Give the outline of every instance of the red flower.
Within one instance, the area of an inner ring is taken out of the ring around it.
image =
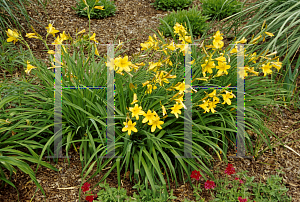
[[[216,184],[212,181],[207,180],[204,185],[205,187],[205,189],[214,189],[216,185],[214,185]]]
[[[86,200],[90,202],[91,202],[95,199],[97,198],[97,194],[94,195],[96,196],[90,195],[91,196],[86,196]]]
[[[235,180],[239,180],[239,178],[235,177]]]
[[[244,183],[241,179],[240,182],[242,185]]]
[[[201,177],[203,176],[199,173],[201,172],[199,171],[194,170],[193,172],[192,170],[192,173],[190,177],[196,179],[198,181],[200,178]]]
[[[94,196],[92,195],[90,196],[86,196],[86,200],[90,202],[92,202],[94,200]]]
[[[84,184],[81,188],[83,191],[84,192],[88,191],[91,184],[90,184],[86,182],[85,184],[84,182]]]
[[[240,197],[238,197],[239,202],[247,202],[247,199],[246,198],[244,199]]]
[[[225,169],[225,173],[229,175],[234,174],[235,174],[235,169],[232,164],[228,164],[227,168]]]

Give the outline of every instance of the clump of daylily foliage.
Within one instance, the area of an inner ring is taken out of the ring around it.
[[[177,181],[176,172],[180,170],[179,174],[191,172],[186,168],[186,163],[194,169],[210,172],[206,165],[213,157],[204,149],[207,145],[213,149],[220,159],[221,148],[215,142],[218,136],[214,137],[210,130],[204,129],[210,126],[207,120],[211,119],[210,123],[216,124],[210,113],[222,116],[232,116],[236,100],[235,90],[228,91],[228,87],[236,82],[237,67],[234,61],[238,52],[237,47],[224,47],[223,35],[219,30],[209,39],[205,39],[201,42],[198,57],[194,57],[195,52],[190,52],[194,58],[191,62],[192,68],[192,85],[186,85],[184,75],[185,69],[184,62],[188,49],[188,45],[194,42],[182,24],[176,23],[174,27],[174,33],[178,35],[180,44],[164,39],[162,34],[150,36],[146,42],[140,44],[144,52],[134,56],[117,56],[106,62],[107,67],[115,70],[116,94],[115,104],[116,122],[115,131],[117,135],[115,142],[117,146],[114,154],[125,156],[119,161],[120,171],[124,165],[126,172],[128,168],[136,181],[150,182],[151,188],[155,190],[154,180],[159,179],[166,189],[165,175],[170,179]],[[71,53],[69,46],[62,45],[68,42],[77,46],[84,45],[92,49],[92,54],[100,58],[97,47],[96,33],[90,34],[85,34],[85,30],[78,32],[75,39],[65,33],[55,29],[51,23],[46,28],[47,33],[45,41],[36,31],[32,33],[27,33],[25,37],[42,40],[47,48],[49,53],[52,66],[47,69],[54,68],[54,50],[49,49],[47,45],[48,37],[53,38],[53,44],[62,46],[62,67],[65,72],[72,72],[65,59]],[[277,57],[273,57],[276,53],[260,55],[248,52],[245,47],[245,64],[244,71],[239,70],[238,73],[241,78],[254,75],[258,76],[260,71],[266,76],[272,73],[272,68],[281,69],[281,63]],[[184,148],[184,142],[183,111],[188,108],[184,104],[186,92],[192,92],[192,117],[193,127],[198,130],[193,132],[193,155],[197,156],[198,163],[194,158],[183,160],[174,156],[183,156]],[[7,30],[8,42],[21,42],[28,46],[22,35],[17,30]],[[99,110],[97,117],[88,112],[88,120],[92,120],[106,128],[105,121],[107,115]],[[33,60],[27,60],[27,67],[25,71],[28,75],[32,71],[38,73],[43,70],[32,56]],[[207,92],[192,86],[208,86],[217,82],[227,87],[220,89],[211,89]],[[249,41],[250,44],[256,44],[263,38],[274,35],[265,31],[264,34]],[[146,62],[145,56],[156,53],[160,53],[161,58]],[[101,145],[94,152],[104,156],[107,149],[105,145]],[[244,38],[233,43],[242,44],[247,43],[247,39]],[[117,161],[113,160],[109,173],[117,165]],[[228,124],[228,128],[235,130],[235,120],[233,124]],[[209,180],[207,187],[213,188],[214,184]],[[106,165],[113,159],[106,159],[102,166]],[[118,182],[120,186],[121,180],[118,172]],[[105,134],[92,134],[93,135],[106,136]],[[85,82],[78,80],[76,84]],[[178,178],[185,179],[181,174]],[[206,119],[206,126],[202,119]],[[103,169],[99,165],[99,172]],[[72,75],[75,78],[80,75]],[[49,74],[53,74],[49,69]],[[105,66],[103,62],[101,67]]]
[[[162,100],[159,102],[161,106],[160,112],[149,109],[143,109],[139,104],[138,94],[134,93],[131,104],[134,107],[129,107],[128,113],[132,116],[127,116],[122,132],[128,132],[128,136],[133,132],[139,132],[136,128],[136,122],[132,122],[132,118],[138,121],[140,116],[143,116],[142,123],[147,123],[151,128],[151,133],[158,129],[162,129],[161,125],[165,122],[161,120],[160,113],[165,118],[171,114],[175,118],[179,118],[181,111],[185,107],[183,99],[186,88],[185,81],[174,83],[169,81],[176,78],[176,75],[172,75],[172,68],[173,64],[170,58],[172,53],[178,51],[184,56],[187,49],[186,44],[192,43],[191,38],[183,26],[177,23],[174,27],[174,33],[178,34],[181,45],[174,44],[174,41],[169,43],[165,43],[158,38],[155,34],[151,37],[145,43],[141,43],[142,50],[148,50],[161,51],[166,58],[155,62],[149,62],[145,69],[151,77],[142,83],[142,87],[146,87],[145,94],[151,94],[160,87],[168,91],[174,92],[173,96],[168,100]],[[205,53],[201,66],[203,77],[193,79],[195,80],[208,81],[213,78],[219,77],[228,74],[228,70],[232,68],[229,62],[229,58],[224,57],[224,51],[222,51],[224,44],[222,34],[218,30],[213,37],[212,45],[201,46]],[[204,113],[210,112],[215,113],[217,105],[221,101],[217,96],[222,96],[223,100],[222,105],[226,104],[231,105],[231,99],[236,96],[231,92],[225,90],[221,90],[217,93],[216,89],[212,93],[208,94],[200,101],[204,102],[193,106],[198,106],[202,108]],[[134,64],[128,60],[128,56],[122,57],[119,56],[108,63],[107,66],[114,67],[116,73],[123,75],[126,73],[132,76],[130,72],[137,72],[145,63],[138,63]],[[268,62],[260,67],[265,76],[272,73],[272,66],[278,70],[282,67],[277,56],[277,62],[273,61],[274,59],[269,58],[272,54],[268,55],[259,57],[266,59]],[[8,29],[7,34],[8,38],[7,41],[16,43],[19,40],[24,43],[24,40],[18,32]],[[71,38],[63,32],[54,40],[53,44],[61,44],[65,41]],[[249,67],[247,64],[244,69],[244,75],[240,70],[239,74],[246,77],[250,72],[256,76],[260,73],[255,71],[254,67]],[[47,32],[46,41],[49,34],[54,36],[59,32],[50,24],[46,27]],[[27,38],[33,38],[42,39],[37,32],[25,34]],[[28,73],[36,67],[32,65],[27,60],[27,68],[24,72]],[[250,57],[249,61],[255,63],[259,58],[254,52]],[[87,38],[91,41],[97,42],[95,32],[91,37]],[[248,42],[244,37],[242,40],[234,42],[237,44],[242,44]],[[250,43],[255,44],[262,36],[251,40]],[[230,52],[232,54],[238,53],[235,46]],[[192,86],[188,86],[192,91],[197,92]],[[49,50],[48,54],[54,54],[54,50]],[[264,32],[268,36],[273,36],[272,33]],[[212,49],[214,53],[208,53],[208,49]],[[219,70],[214,75],[213,69]],[[82,34],[86,31],[83,30],[77,34]],[[99,55],[96,47],[95,54]],[[195,59],[191,63],[193,66]],[[165,107],[166,104],[171,107]],[[210,75],[206,77],[208,72]],[[164,86],[168,83],[168,87]],[[65,46],[62,47],[66,50]],[[139,96],[145,96],[141,94]]]

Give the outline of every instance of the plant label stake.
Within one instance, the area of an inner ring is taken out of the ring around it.
[[[240,74],[238,71],[237,76],[237,121],[236,125],[237,129],[236,142],[236,156],[229,156],[229,158],[248,158],[253,159],[253,156],[245,156],[245,111],[244,113],[245,107],[245,81],[244,60],[244,45],[252,45],[250,44],[229,44],[232,45],[237,45],[237,72],[239,68],[240,70]]]

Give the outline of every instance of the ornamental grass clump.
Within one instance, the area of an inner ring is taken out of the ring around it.
[[[299,94],[295,96],[296,88],[296,82],[300,72],[299,68],[300,60],[298,56],[299,54],[300,32],[300,1],[296,0],[260,0],[252,3],[247,8],[233,16],[229,17],[224,26],[224,33],[228,33],[233,29],[235,32],[235,37],[259,38],[258,42],[256,45],[256,51],[258,55],[263,54],[266,52],[276,52],[278,57],[283,59],[281,60],[283,68],[277,73],[271,75],[272,80],[277,78],[278,83],[284,83],[283,88],[289,91],[289,95],[284,97],[289,107],[293,103],[295,107],[299,108]],[[274,33],[274,37],[265,39],[264,34],[266,32]],[[244,27],[244,29],[240,29],[237,27]],[[295,66],[294,70],[292,70],[292,66]],[[268,43],[262,43],[266,41]]]
[[[259,113],[254,107],[270,104],[281,104],[278,100],[274,101],[274,97],[282,94],[276,93],[276,85],[270,83],[258,76],[261,72],[265,76],[272,73],[272,69],[281,69],[280,63],[274,53],[250,54],[245,47],[245,66],[244,71],[237,67],[236,56],[238,50],[234,47],[224,47],[223,33],[218,31],[210,38],[202,40],[200,47],[187,48],[195,41],[182,24],[177,23],[172,27],[174,33],[178,36],[178,40],[166,40],[161,32],[155,33],[145,42],[140,44],[142,52],[133,56],[121,55],[119,50],[121,46],[116,47],[114,58],[104,58],[99,56],[97,49],[97,35],[89,33],[85,34],[85,30],[80,31],[75,38],[70,37],[67,33],[56,30],[54,26],[50,24],[46,27],[47,35],[45,40],[35,31],[25,35],[33,40],[41,40],[45,43],[49,56],[49,63],[32,58],[26,58],[26,73],[40,79],[40,85],[31,84],[26,81],[17,81],[15,86],[4,86],[5,101],[1,101],[4,105],[10,101],[19,102],[19,106],[8,110],[5,119],[12,113],[18,113],[21,117],[26,115],[22,107],[26,106],[31,114],[38,114],[42,117],[38,121],[42,125],[34,130],[36,136],[43,132],[44,148],[40,155],[40,161],[46,151],[51,156],[53,150],[54,134],[49,128],[53,125],[53,103],[54,98],[53,85],[54,73],[52,69],[56,68],[55,59],[53,54],[55,49],[47,46],[49,39],[55,45],[61,45],[62,69],[62,86],[86,86],[86,89],[63,89],[62,98],[62,146],[66,148],[66,154],[72,145],[77,150],[75,143],[80,143],[79,153],[82,164],[82,181],[87,181],[102,171],[111,162],[110,166],[98,184],[105,180],[110,173],[116,168],[119,188],[121,184],[121,171],[130,171],[129,179],[137,183],[142,182],[147,188],[149,182],[154,195],[157,193],[156,185],[162,186],[164,199],[168,198],[167,193],[167,182],[170,189],[170,179],[178,185],[178,180],[185,181],[183,173],[190,175],[190,169],[205,171],[214,182],[215,180],[210,169],[213,154],[206,149],[210,147],[220,160],[221,156],[226,159],[226,149],[236,141],[236,97],[237,89],[228,87],[237,85],[237,75],[241,78],[251,77],[246,83],[245,104],[245,130],[254,131],[268,143],[270,136],[267,132]],[[191,134],[193,143],[191,155],[196,158],[175,158],[179,156],[184,156],[184,112],[187,108],[185,102],[188,91],[192,94],[193,101],[191,106],[193,130]],[[114,148],[107,146],[107,105],[114,106]],[[104,87],[108,85],[107,71],[115,71],[115,90],[114,103],[109,103],[106,99],[107,93]],[[185,68],[187,54],[191,54],[190,64],[192,65],[192,85],[187,84],[185,80]],[[19,33],[7,30],[8,40],[16,43],[25,42]],[[13,127],[1,126],[1,132],[9,133],[13,130],[20,132],[26,124],[22,123]],[[30,92],[18,94],[16,89],[24,84],[24,90],[30,88]],[[115,155],[123,158],[99,158],[107,155],[113,149]],[[246,142],[250,153],[252,148],[250,136],[246,133]],[[225,86],[220,89],[202,89],[201,86]],[[85,179],[97,163],[97,170],[89,179]],[[206,185],[210,190],[216,188],[210,180]],[[242,44],[247,43],[247,38],[233,43]],[[249,90],[255,83],[259,83],[254,92]],[[39,103],[39,106],[32,106],[32,99]],[[153,54],[158,54],[161,56],[153,60]],[[263,91],[266,95],[254,95]],[[90,86],[99,86],[103,88],[96,89]],[[249,43],[253,43],[255,39],[251,39]],[[265,132],[259,133],[258,128]],[[35,121],[33,116],[29,121]],[[269,87],[266,92],[265,86]]]

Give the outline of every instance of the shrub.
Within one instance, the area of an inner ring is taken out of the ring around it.
[[[186,29],[190,34],[190,27],[193,35],[197,36],[202,33],[206,30],[208,26],[205,22],[210,18],[202,15],[201,11],[196,8],[198,7],[194,7],[188,11],[184,10],[175,12],[176,11],[174,11],[160,20],[161,23],[158,29],[163,32],[163,35],[167,37],[172,36],[174,35],[172,29],[175,25],[177,23],[184,25]]]
[[[200,0],[202,4],[202,8],[203,14],[207,15],[213,18],[214,17],[216,17],[218,19],[223,19],[227,17],[240,11],[241,11],[241,7],[242,3],[236,0]]]
[[[156,0],[155,2],[150,4],[150,5],[154,5],[155,8],[156,6],[156,10],[160,9],[165,11],[176,10],[181,10],[189,6],[192,2],[192,0]]]
[[[114,1],[104,0],[79,0],[77,4],[75,5],[78,7],[74,8],[73,6],[73,8],[79,16],[88,17],[88,12],[90,12],[90,18],[93,19],[93,18],[100,19],[105,18],[110,16],[114,16],[116,11],[117,11],[115,4],[114,6]],[[102,6],[104,10],[101,9]]]

